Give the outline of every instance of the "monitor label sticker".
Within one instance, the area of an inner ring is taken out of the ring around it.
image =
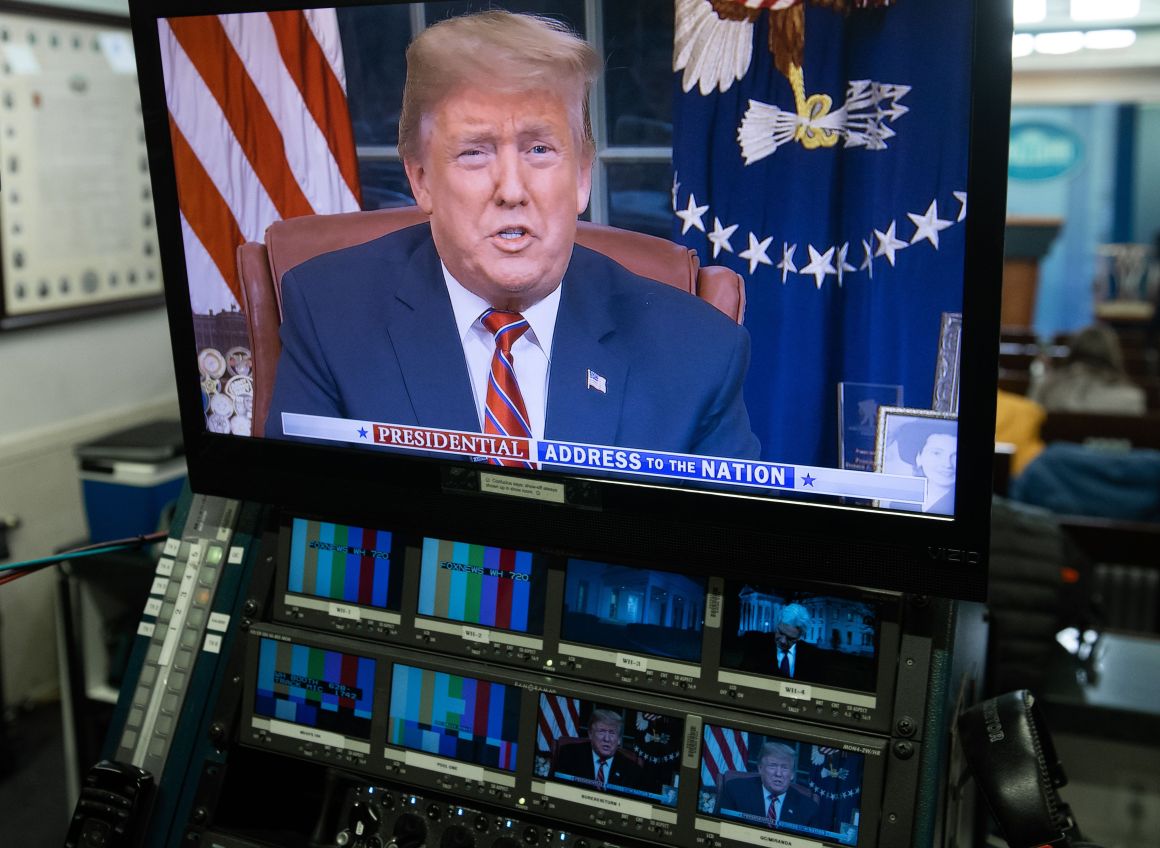
[[[144,614],[150,616],[157,616],[160,612],[162,605],[162,599],[158,597],[151,597],[146,603],[144,611]]]
[[[707,585],[706,608],[704,624],[706,627],[719,628],[722,623],[722,617],[724,586],[724,581],[720,578],[711,578]]]
[[[617,653],[615,663],[617,667],[628,670],[643,672],[648,670],[648,661],[646,658],[627,654]]]
[[[467,626],[463,626],[463,638],[468,641],[479,643],[488,644],[492,641],[490,631],[486,629]]]
[[[159,560],[156,570],[156,574],[160,576],[166,577],[170,577],[174,568],[175,562],[172,558],[163,558]]]
[[[812,700],[812,687],[798,683],[782,682],[780,688],[781,696],[789,698],[803,700]]]
[[[492,474],[482,473],[480,477],[480,490],[484,492],[562,504],[566,502],[564,485],[550,482],[513,478]]]
[[[328,612],[331,616],[356,621],[361,620],[361,612],[359,608],[354,606],[342,604],[330,603],[328,606]]]
[[[701,739],[703,720],[700,715],[686,715],[686,731],[682,765],[686,768],[697,768],[700,762]]]

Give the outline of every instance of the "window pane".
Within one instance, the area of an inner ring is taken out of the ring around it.
[[[669,0],[641,0],[634,2],[619,0],[604,0],[604,35],[607,144],[614,146],[672,146],[672,127],[673,75],[671,70],[673,46],[673,3]]]
[[[672,170],[670,163],[644,163],[637,162],[608,164],[606,168],[609,202],[609,223],[614,226],[668,238],[672,237],[672,217],[671,202]]]
[[[405,73],[405,50],[411,38],[409,11],[406,5],[343,8],[337,10],[347,79],[348,99],[356,145],[391,145],[397,143],[399,117]]]
[[[413,205],[414,201],[402,163],[398,161],[369,161],[364,159],[359,161],[359,173],[362,190],[362,208],[366,210]]]
[[[539,14],[566,22],[576,32],[584,35],[584,23],[583,0],[509,0],[501,4],[503,9],[510,12]],[[497,4],[492,0],[455,0],[455,2],[430,2],[426,4],[426,17],[428,25],[449,17],[460,15],[470,12],[487,11],[497,8]]]

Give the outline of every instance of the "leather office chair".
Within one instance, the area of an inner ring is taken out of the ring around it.
[[[394,231],[425,221],[427,217],[416,206],[391,209],[302,217],[275,222],[267,229],[264,243],[249,242],[238,246],[237,259],[254,362],[254,434],[263,433],[271,399],[281,347],[279,329],[282,317],[281,280],[285,272],[318,255],[367,242]],[[609,256],[633,272],[699,296],[739,323],[744,318],[745,296],[744,280],[737,273],[722,266],[700,267],[695,251],[661,238],[581,221],[577,233],[577,243]]]
[[[575,737],[567,736],[553,740],[551,748],[551,759],[554,766],[561,751],[579,746],[583,750],[591,750],[592,743],[588,736]],[[617,748],[617,753],[638,767],[643,767],[643,761],[636,753],[623,747]]]
[[[718,792],[722,793],[727,784],[736,779],[753,778],[758,774],[757,772],[734,770],[728,770],[720,774]],[[796,783],[791,782],[786,789],[787,793],[793,793],[808,799],[816,803],[817,799],[814,795],[808,788]]]

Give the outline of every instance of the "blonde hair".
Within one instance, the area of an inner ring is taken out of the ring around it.
[[[432,25],[415,38],[406,52],[407,70],[399,128],[399,149],[404,159],[418,159],[422,149],[422,122],[455,87],[474,82],[503,90],[526,91],[538,88],[571,91],[569,108],[572,126],[585,153],[591,155],[595,148],[588,108],[588,95],[602,64],[594,48],[559,21],[543,17],[496,10],[450,18]]]

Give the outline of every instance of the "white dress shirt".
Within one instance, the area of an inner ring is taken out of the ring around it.
[[[543,439],[552,343],[562,287],[558,285],[548,296],[522,312],[529,325],[528,329],[513,345],[511,350],[515,374],[528,415],[533,438]],[[482,433],[488,381],[493,354],[496,348],[493,337],[483,326],[479,318],[491,307],[484,299],[464,288],[441,262],[443,272],[467,366]]]
[[[768,789],[763,786],[764,810],[768,812],[770,803],[775,797],[777,798],[777,805],[775,808],[776,815],[774,821],[779,821],[785,797],[785,792],[778,796],[774,796]]]

